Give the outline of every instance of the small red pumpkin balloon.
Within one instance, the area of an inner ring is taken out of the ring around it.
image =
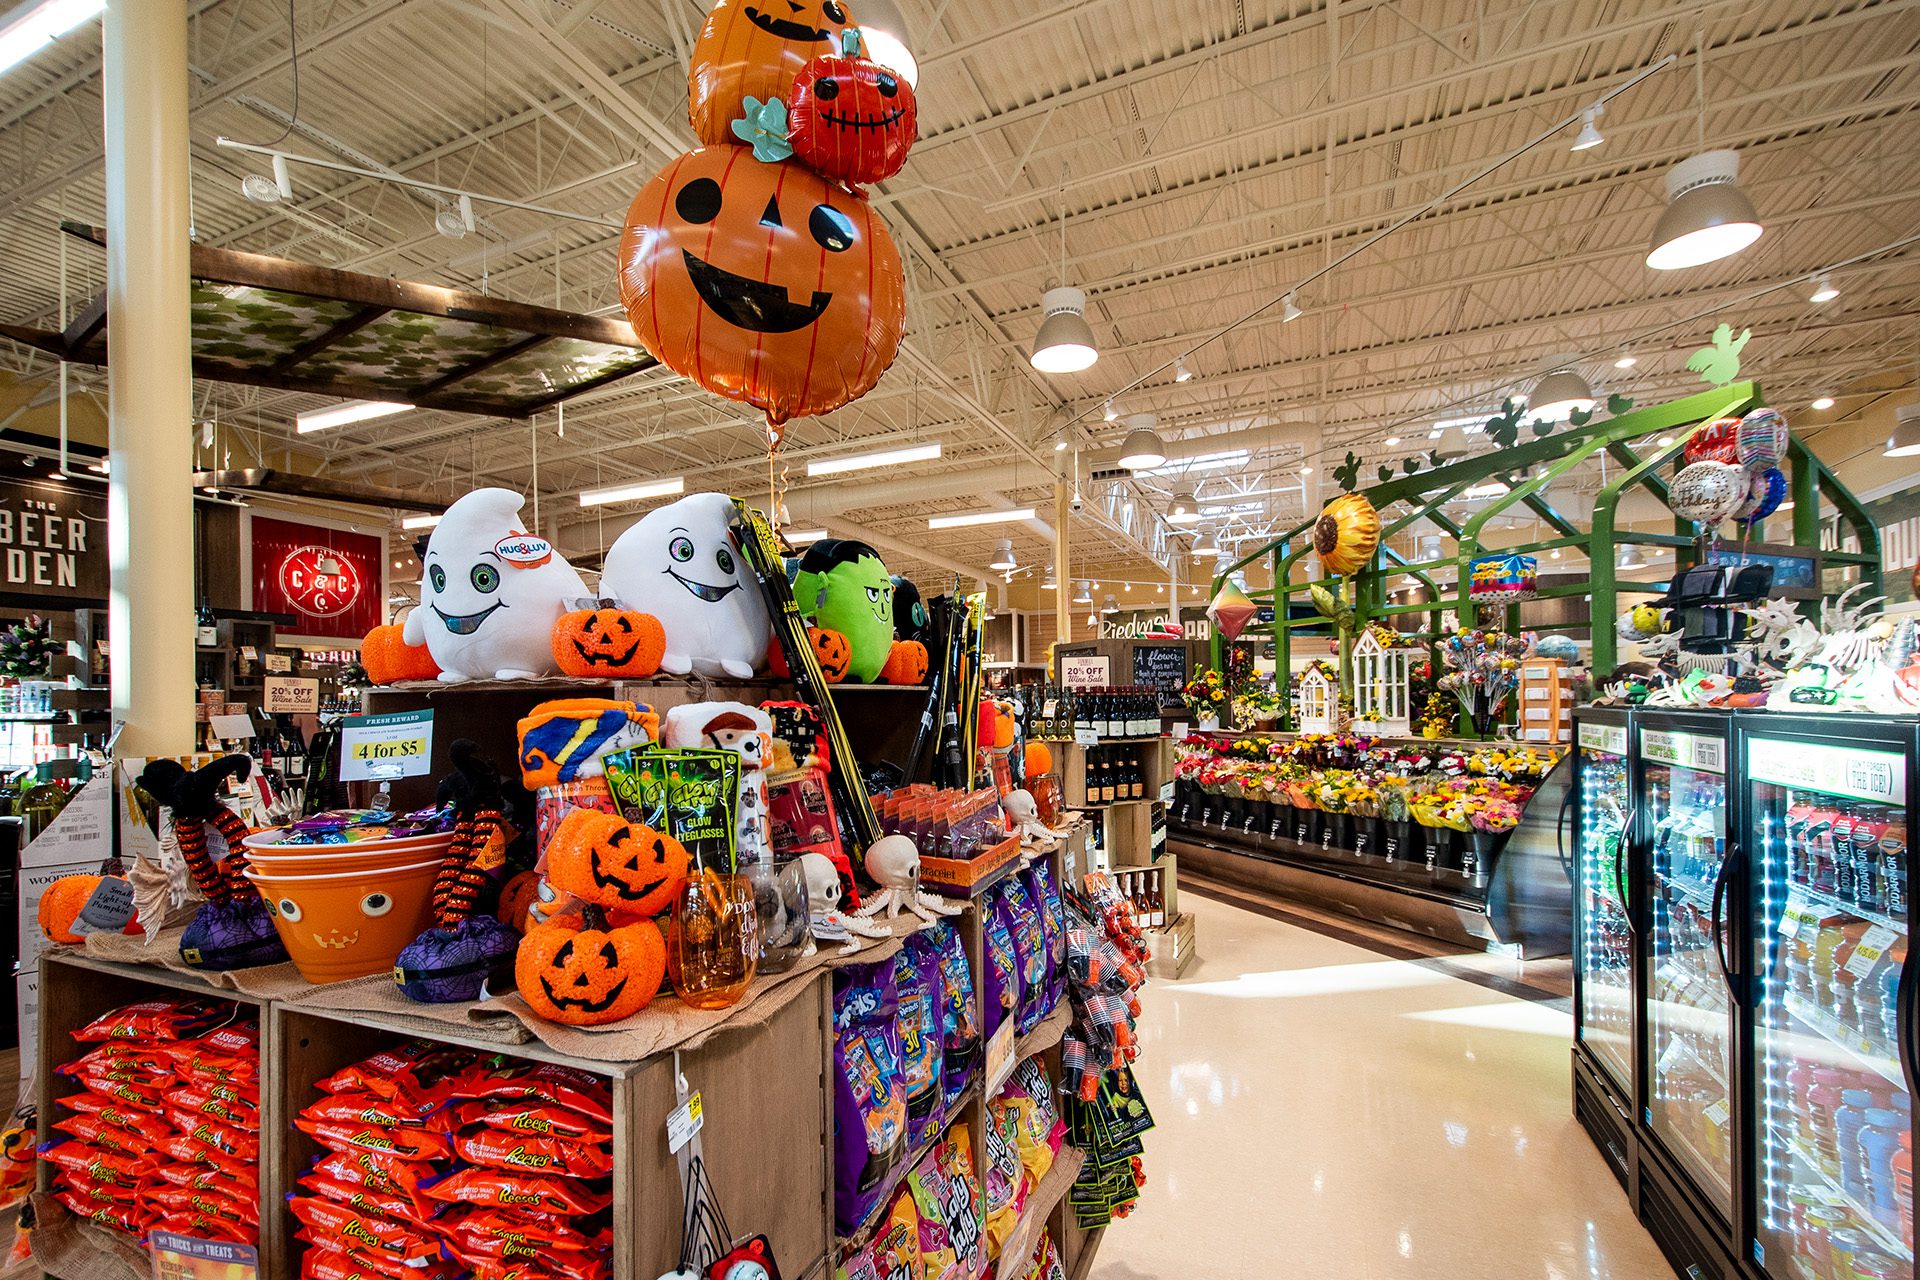
[[[618,254],[621,300],[641,342],[662,363],[716,394],[752,405],[765,412],[774,444],[790,418],[824,414],[857,398],[875,386],[897,354],[905,319],[904,279],[899,256],[885,225],[867,202],[793,160],[762,164],[747,146],[723,146],[694,150],[670,162],[645,185],[630,207]]]
[[[794,82],[789,113],[790,141],[798,158],[820,173],[853,184],[873,184],[899,173],[917,136],[916,105],[913,87],[890,70],[866,59],[847,56],[818,57],[807,64]]]

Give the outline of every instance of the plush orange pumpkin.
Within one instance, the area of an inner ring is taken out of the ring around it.
[[[744,98],[750,95],[763,103],[772,97],[790,103],[795,79],[811,59],[840,52],[842,31],[855,23],[846,0],[717,0],[703,24],[689,60],[688,114],[696,135],[709,147],[736,143],[730,124],[744,115]]]
[[[845,635],[837,631],[821,628],[810,628],[808,634],[818,663],[828,683],[840,683],[846,679],[852,660],[852,649]]]
[[[547,878],[557,889],[603,907],[642,916],[654,916],[667,909],[688,872],[690,854],[674,837],[597,810],[581,808],[570,812],[555,831],[546,850]]]
[[[523,871],[506,880],[501,889],[496,915],[499,920],[514,928],[524,930],[528,922],[528,913],[538,899],[539,875],[532,871]]]
[[[79,914],[100,884],[102,876],[79,874],[61,877],[50,884],[43,893],[38,905],[37,920],[45,935],[54,942],[68,944],[83,942],[84,936],[72,930]]]
[[[564,613],[553,627],[552,654],[561,673],[586,678],[647,678],[658,672],[665,645],[664,628],[653,615],[614,607],[609,601],[598,607]]]
[[[929,659],[925,645],[917,641],[896,641],[892,646],[879,677],[881,683],[899,685],[915,685],[924,683],[927,674]]]
[[[621,299],[642,343],[659,361],[716,394],[763,410],[775,445],[788,419],[826,413],[858,398],[875,385],[896,356],[904,323],[904,282],[898,252],[872,205],[794,161],[760,163],[747,146],[723,145],[690,152],[671,161],[644,186],[629,208],[618,259]]]
[[[666,970],[665,941],[651,920],[607,929],[602,918],[589,923],[580,916],[565,915],[530,929],[516,951],[515,976],[517,989],[536,1015],[546,1020],[571,1025],[597,1025],[624,1019],[644,1009],[657,993]]]
[[[1025,777],[1031,779],[1050,773],[1054,764],[1050,749],[1046,744],[1039,742],[1030,742],[1025,746],[1023,760]]]
[[[360,654],[362,664],[374,684],[388,684],[400,681],[437,679],[441,670],[426,647],[406,645],[401,624],[374,627],[362,640]]]

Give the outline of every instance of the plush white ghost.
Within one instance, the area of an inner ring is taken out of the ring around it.
[[[709,492],[690,495],[648,514],[618,537],[608,552],[602,574],[601,594],[618,599],[623,607],[655,616],[664,628],[666,644],[660,668],[664,673],[749,678],[766,663],[771,636],[771,623],[759,585],[731,539],[727,523],[734,507],[727,495]]]
[[[470,492],[454,502],[433,530],[422,562],[421,605],[406,618],[402,638],[411,645],[425,643],[442,672],[441,681],[528,678],[555,673],[551,632],[570,601],[590,595],[578,573],[543,539],[524,532],[518,518],[525,499],[507,489],[489,488]]]

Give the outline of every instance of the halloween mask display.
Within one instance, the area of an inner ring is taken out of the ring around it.
[[[733,503],[725,494],[699,492],[647,514],[615,540],[605,560],[601,587],[629,607],[657,618],[666,636],[659,669],[671,675],[696,674],[744,680],[765,664],[772,628],[761,591],[733,542],[727,526]]]
[[[571,601],[589,595],[578,573],[543,539],[525,533],[518,518],[525,499],[509,490],[491,488],[472,491],[453,503],[431,534],[423,560],[420,607],[407,616],[402,636],[406,645],[425,644],[445,681],[530,678],[555,672],[551,634]]]
[[[689,119],[698,138],[709,147],[734,142],[731,123],[745,113],[747,98],[788,100],[796,78],[811,60],[842,49],[842,33],[855,23],[852,5],[840,0],[720,0],[712,7],[698,35],[689,62]]]
[[[761,408],[776,444],[782,424],[796,416],[822,414],[856,399],[874,386],[895,358],[904,325],[904,284],[900,259],[888,231],[867,201],[850,194],[794,160],[762,164],[746,146],[719,146],[692,151],[668,163],[641,191],[630,208],[619,251],[619,285],[623,304],[642,344],[660,361],[714,393]]]

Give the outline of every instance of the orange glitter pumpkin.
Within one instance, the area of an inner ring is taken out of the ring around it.
[[[546,1020],[571,1025],[589,1026],[622,1020],[644,1009],[658,992],[666,969],[665,940],[651,920],[609,929],[588,927],[580,916],[566,915],[532,928],[523,939],[516,953],[515,976],[517,989],[535,1014]]]
[[[658,672],[665,647],[664,628],[653,615],[611,607],[568,611],[555,623],[552,639],[552,654],[562,674],[586,678],[647,678]]]
[[[528,923],[528,913],[537,900],[540,876],[534,871],[523,871],[508,879],[501,888],[496,916],[505,924],[524,931]]]
[[[851,647],[844,633],[824,628],[810,628],[808,633],[816,658],[823,674],[829,683],[840,683],[846,678],[852,659]]]
[[[672,836],[598,810],[581,808],[569,813],[552,836],[546,852],[548,880],[558,889],[606,908],[647,918],[665,911],[688,872],[690,853]]]
[[[441,670],[425,646],[411,646],[404,643],[402,624],[374,627],[362,640],[360,654],[362,664],[374,684],[387,684],[403,681],[437,679]]]
[[[869,202],[848,193],[794,160],[762,164],[747,147],[722,146],[692,151],[670,162],[645,185],[630,207],[618,254],[622,303],[644,347],[663,363],[715,394],[752,405],[766,413],[771,441],[777,445],[785,422],[793,417],[824,414],[857,398],[875,386],[896,355],[904,324],[904,279],[897,249]]]
[[[61,877],[53,882],[44,890],[38,905],[37,920],[44,934],[55,943],[70,944],[83,942],[85,936],[73,931],[76,919],[102,881],[102,876],[79,874]]]
[[[925,645],[917,641],[896,641],[892,646],[879,676],[880,683],[899,685],[916,685],[924,683],[928,671],[929,659]]]
[[[846,0],[718,0],[708,13],[689,57],[688,114],[695,133],[707,147],[736,143],[730,124],[743,116],[747,95],[763,102],[775,98],[790,103],[795,79],[810,60],[842,50],[841,32],[856,22]]]

